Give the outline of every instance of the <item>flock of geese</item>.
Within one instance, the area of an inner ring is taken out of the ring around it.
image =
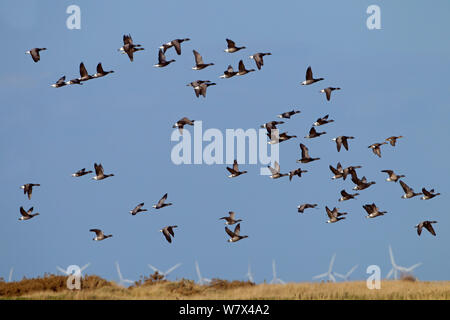
[[[350,177],[355,186],[352,190],[359,191],[365,190],[376,182],[368,181],[365,176],[358,177],[357,170],[362,166],[350,166],[345,168],[338,162],[336,168],[330,164],[329,168],[333,175],[332,180]],[[387,182],[399,182],[404,192],[401,198],[408,199],[421,195],[423,200],[429,200],[441,194],[434,191],[423,188],[421,193],[417,193],[402,180],[406,176],[397,174],[392,170],[387,169],[380,171],[388,175]],[[101,62],[97,66],[97,73],[90,75],[87,71],[82,61],[79,68],[80,77],[67,81],[64,75],[51,86],[57,88],[74,84],[81,85],[86,81],[106,76],[114,71],[104,71]],[[188,38],[175,39],[160,46],[158,52],[158,61],[153,67],[163,68],[176,61],[175,59],[166,60],[166,54],[170,48],[174,48],[177,55],[181,55],[181,44],[191,40]],[[277,126],[282,125],[285,121],[270,121],[260,126],[267,130],[268,144],[280,143],[298,137],[285,132],[279,133]],[[235,212],[230,211],[228,216],[218,219],[225,220],[225,232],[229,237],[228,242],[236,242],[248,237],[240,235],[240,225],[241,219],[236,219]],[[134,44],[131,35],[123,35],[123,46],[118,49],[120,53],[127,54],[130,61],[134,62],[134,53],[145,49],[139,44]],[[282,173],[279,163],[275,162],[273,167],[268,166],[271,173],[270,178],[277,179],[288,176],[290,181],[296,176],[300,178],[309,171],[298,168],[287,173]],[[314,139],[326,134],[325,130],[319,133],[318,127],[334,122],[327,114],[314,122],[305,139]],[[236,76],[241,76],[256,70],[245,67],[243,60],[239,60],[237,72],[230,64],[219,78],[227,79]],[[207,88],[217,84],[207,80],[196,80],[186,85],[192,87],[197,98],[201,96],[206,97]],[[398,139],[404,136],[391,136],[384,141],[371,144],[368,148],[372,150],[375,155],[381,158],[381,147],[389,143],[394,148]],[[346,218],[347,212],[340,212],[336,206],[332,209],[325,205],[326,213],[328,217],[327,223],[335,223]],[[366,218],[374,218],[382,216],[388,212],[379,209],[375,203],[362,205],[367,214]],[[320,160],[320,157],[310,157],[308,146],[300,142],[301,158],[296,162],[304,164]],[[337,151],[348,150],[353,136],[339,136],[332,139],[336,144]],[[201,54],[197,51],[193,50],[195,65],[192,70],[202,70],[215,64],[211,62],[205,63]],[[326,79],[322,78],[314,78],[311,66],[306,69],[305,80],[299,83],[303,86],[309,86]],[[105,174],[102,164],[94,163],[95,176],[91,179],[98,181],[114,176],[114,174]],[[436,234],[432,226],[438,221],[430,221],[426,220],[418,223],[415,227],[420,237],[423,227],[435,236]],[[259,52],[248,57],[255,62],[258,71],[264,66],[264,57],[272,54],[268,52]],[[175,235],[174,230],[178,225],[168,225],[159,230],[170,244]],[[193,126],[195,121],[184,116],[173,125],[182,135],[184,126],[188,125]],[[228,178],[236,178],[248,172],[239,170],[239,164],[234,160],[233,167],[225,167],[230,174]],[[247,48],[244,46],[237,46],[233,40],[226,39],[227,47],[224,51],[231,54]],[[100,241],[112,237],[111,233],[107,235],[99,228],[93,228],[88,231],[96,233],[93,240]],[[21,216],[19,220],[28,220],[40,214],[33,212],[33,206],[27,212],[21,205],[20,210]],[[337,200],[341,202],[356,199],[359,193],[349,193],[344,189],[340,191],[341,197]],[[41,185],[34,183],[27,183],[21,187],[30,200],[34,188]],[[159,209],[172,205],[172,203],[166,203],[168,195],[166,192],[152,208]],[[31,55],[34,62],[40,61],[40,52],[47,48],[35,48],[25,52]],[[332,92],[342,89],[338,87],[327,87],[320,90],[320,94],[325,92],[326,100],[330,102]],[[292,110],[276,115],[280,119],[288,119],[300,113],[300,110]],[[132,216],[146,211],[142,202],[129,211]],[[318,204],[305,203],[298,206],[298,213],[304,213],[305,209],[316,208]],[[72,174],[75,179],[94,172],[84,168]],[[227,228],[236,224],[234,230]]]

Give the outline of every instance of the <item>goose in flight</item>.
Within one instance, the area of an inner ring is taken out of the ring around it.
[[[307,69],[306,74],[306,80],[301,83],[301,85],[309,85],[319,81],[324,80],[324,78],[320,78],[316,79],[313,78],[313,75],[312,70],[310,65]]]
[[[326,210],[327,216],[328,214],[329,220],[328,219],[327,223],[334,223],[339,221],[340,220],[345,219],[345,217],[341,217],[342,215],[346,215],[348,213],[344,212],[339,212],[337,207],[336,209],[336,207],[331,210],[326,206],[325,208]]]
[[[102,67],[102,63],[98,63],[96,70],[97,70],[97,73],[96,73],[91,77],[95,78],[99,78],[115,72],[113,70],[109,71],[104,71]]]
[[[225,72],[224,70],[224,74],[219,77],[222,78],[230,78],[236,75],[239,72],[234,71],[232,66],[230,64]]]
[[[414,227],[417,228],[417,232],[420,237],[423,228],[424,228],[430,232],[433,236],[437,236],[436,235],[435,231],[432,226],[433,223],[437,223],[437,221],[423,221]]]
[[[166,199],[167,199],[168,193],[167,193],[165,194],[164,194],[162,198],[159,200],[157,204],[152,206],[153,208],[158,209],[168,206],[172,205],[172,203],[165,203]]]
[[[100,241],[106,239],[110,237],[112,237],[112,235],[105,235],[102,230],[98,229],[90,229],[89,231],[93,232],[97,235],[92,239],[95,241]]]
[[[363,205],[363,207],[366,211],[369,214],[365,217],[368,218],[374,218],[378,216],[384,215],[388,211],[379,211],[379,208],[374,204],[376,203],[371,203],[373,204],[369,204]]]
[[[165,55],[161,49],[160,48],[158,55],[158,63],[153,66],[156,67],[164,67],[170,64],[171,63],[177,61],[173,59],[167,61]]]
[[[264,64],[263,57],[267,55],[271,55],[271,53],[267,52],[269,53],[256,53],[250,56],[249,58],[254,60],[259,71],[261,68]]]
[[[79,170],[71,175],[74,177],[80,177],[85,175],[88,174],[92,173],[94,171],[89,170],[91,171],[86,171],[86,168],[81,168],[83,169]]]
[[[354,139],[354,137],[352,136],[338,136],[338,137],[331,139],[336,142],[337,151],[340,152],[341,146],[342,144],[347,151],[348,151],[348,139]]]
[[[65,81],[66,77],[65,76],[61,76],[63,77],[59,78],[57,82],[51,85],[52,87],[57,88],[67,85],[67,83]]]
[[[246,49],[246,47],[244,46],[240,47],[236,47],[235,42],[229,39],[226,39],[227,43],[227,49],[224,50],[225,52],[232,53],[236,52],[242,49]]]
[[[303,172],[304,173],[309,172],[306,170],[301,170],[301,168],[299,168],[294,170],[293,170],[289,172],[289,180],[291,181],[294,176],[298,176],[300,178]]]
[[[228,239],[228,242],[236,242],[240,240],[248,237],[247,235],[243,236],[240,235],[240,223],[238,223],[234,230],[234,232],[229,229],[226,226],[225,229],[226,233],[230,236],[230,239]]]
[[[278,162],[276,161],[275,160],[274,167],[273,169],[270,165],[266,166],[268,167],[272,174],[269,178],[276,179],[280,178],[284,176],[288,176],[290,174],[284,174],[280,173],[280,166]]]
[[[395,146],[396,144],[396,140],[400,138],[403,138],[403,136],[392,136],[386,139],[385,140],[390,142],[391,146]]]
[[[341,90],[341,88],[340,88],[329,87],[325,88],[319,91],[322,93],[325,93],[326,94],[326,98],[329,102],[331,98],[331,92],[335,90]]]
[[[277,115],[278,118],[283,118],[290,119],[291,117],[292,116],[296,114],[302,112],[298,110],[293,110],[291,111],[282,113],[282,114]]]
[[[357,176],[356,171],[356,169],[361,168],[363,167],[361,166],[349,166],[343,170],[343,179],[345,180],[348,174],[350,174],[353,178],[353,175]]]
[[[204,63],[201,55],[195,50],[193,50],[193,52],[195,60],[196,66],[191,68],[194,70],[201,70],[209,66],[215,65],[213,64],[215,63],[210,63],[206,64]]]
[[[32,58],[35,63],[39,61],[40,61],[40,53],[38,52],[43,51],[48,49],[45,48],[34,48],[26,52],[26,54],[30,54]]]
[[[401,196],[401,198],[406,199],[407,199],[411,198],[415,196],[422,195],[422,193],[415,193],[413,189],[411,188],[405,183],[401,180],[399,181],[401,185],[401,186],[405,193],[405,194]]]
[[[314,124],[312,125],[316,126],[320,126],[328,123],[330,123],[335,121],[331,119],[329,121],[328,119],[329,115],[328,114],[321,118],[318,118]]]
[[[198,98],[200,94],[201,95],[204,97],[206,97],[207,87],[214,85],[216,85],[216,83],[206,82],[204,82],[195,87],[194,88],[195,93]]]
[[[96,175],[96,176],[91,179],[96,180],[102,180],[106,178],[114,176],[114,174],[109,174],[105,175],[104,172],[104,170],[102,164],[99,163],[98,166],[95,162],[94,164],[94,167]]]
[[[312,158],[309,156],[309,152],[307,147],[303,144],[301,142],[300,146],[302,153],[301,151],[302,158],[299,160],[296,161],[302,163],[308,163],[317,160],[321,159],[319,158]]]
[[[142,49],[140,44],[133,44],[133,41],[131,35],[124,35],[123,37],[123,41],[124,45],[120,48],[117,50],[124,54],[126,53],[128,56],[131,62],[133,62],[134,58],[133,53],[141,50],[145,50],[144,49],[143,47]]]
[[[422,188],[423,197],[421,197],[422,200],[426,200],[434,198],[436,196],[440,195],[440,193],[433,193],[436,191],[433,189],[429,190],[429,191],[424,188]]]
[[[174,47],[178,55],[181,55],[181,43],[190,40],[189,38],[185,38],[183,39],[176,39],[166,43],[159,47],[162,50],[164,54],[168,48]]]
[[[81,77],[77,79],[81,81],[86,81],[88,80],[93,79],[93,76],[89,75],[85,67],[83,62],[81,62],[79,68],[80,76]]]
[[[172,241],[171,236],[174,237],[174,233],[173,229],[179,227],[176,225],[172,225],[174,226],[167,226],[160,230],[158,231],[162,232],[162,233],[168,242],[171,243]]]
[[[243,60],[240,60],[238,66],[238,70],[239,70],[237,74],[238,75],[244,75],[248,73],[256,71],[254,70],[256,69],[251,69],[247,70],[244,65]]]
[[[324,134],[326,134],[326,132],[317,132],[314,127],[311,127],[311,128],[308,135],[303,138],[305,138],[309,139],[318,137]]]
[[[317,204],[313,204],[305,203],[306,204],[302,204],[298,206],[297,206],[299,214],[300,213],[304,213],[304,210],[310,208],[316,208],[317,206]]]
[[[235,213],[236,212],[230,211],[228,217],[222,217],[218,220],[226,220],[225,225],[232,225],[239,222],[244,221],[240,219],[236,220],[235,217]]]
[[[22,216],[18,219],[21,220],[28,220],[34,217],[35,216],[39,215],[39,213],[32,214],[32,212],[34,208],[32,207],[27,211],[24,210],[22,206],[20,208],[20,212]]]
[[[277,126],[277,125],[282,124],[285,122],[283,121],[271,121],[259,126],[262,128],[266,128],[267,132],[270,133],[274,129],[278,129]]]
[[[28,195],[28,199],[31,200],[32,193],[33,189],[33,187],[38,186],[40,186],[40,184],[37,184],[29,183],[21,186],[21,190],[22,189],[24,190],[24,194],[26,194]]]
[[[183,117],[183,118],[177,121],[173,126],[173,128],[178,128],[181,135],[183,133],[183,129],[185,125],[189,125],[193,126],[195,121],[196,120],[190,120],[189,118],[185,117]]]
[[[137,214],[138,213],[147,211],[147,209],[142,209],[142,208],[144,205],[144,203],[139,203],[141,204],[138,204],[135,208],[130,211],[130,214],[134,215],[133,216]]]
[[[338,201],[344,201],[352,199],[356,199],[354,198],[360,194],[358,193],[351,194],[347,193],[344,189],[340,191],[341,197]]]
[[[341,178],[345,177],[344,176],[344,170],[340,162],[339,161],[336,168],[335,168],[331,165],[329,165],[329,169],[331,170],[334,175],[331,179],[333,180]]]
[[[358,178],[356,173],[357,172],[353,171],[351,173],[352,178],[352,182],[356,185],[353,189],[354,190],[363,190],[367,188],[376,183],[375,181],[367,182],[367,180],[365,176],[361,179]]]
[[[231,178],[239,176],[239,175],[247,173],[247,171],[239,171],[237,160],[234,160],[233,167],[234,168],[226,167],[229,172],[232,174],[227,177]]]
[[[269,136],[270,141],[268,141],[268,144],[273,144],[280,143],[284,141],[286,141],[292,138],[296,138],[298,137],[294,135],[292,136],[288,135],[287,132],[281,133],[277,138],[277,130],[275,130],[268,133],[267,134],[268,138]]]
[[[386,181],[391,182],[396,182],[401,178],[406,176],[404,175],[399,175],[395,174],[393,170],[382,170],[381,172],[387,173],[388,175],[388,179],[387,177]]]
[[[371,148],[374,154],[381,158],[381,152],[380,147],[385,144],[388,144],[385,142],[381,143],[375,143],[367,147],[370,148]]]

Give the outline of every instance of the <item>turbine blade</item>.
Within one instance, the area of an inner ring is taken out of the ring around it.
[[[66,275],[69,275],[69,273],[65,270],[58,266],[56,266],[57,270],[58,270],[62,273]]]
[[[317,275],[312,278],[314,279],[322,278],[328,275],[328,273],[322,273],[324,274]]]
[[[392,275],[394,271],[394,268],[392,268],[386,276],[386,279],[389,279]]]
[[[333,255],[331,260],[330,263],[328,272],[331,273],[334,262],[336,257],[336,253],[333,254],[335,255]]]
[[[332,273],[329,273],[329,278],[334,282],[336,282],[336,278],[334,277]]]
[[[148,263],[148,267],[152,269],[154,272],[158,272],[158,273],[163,275],[165,274],[160,271],[160,270],[149,264]]]
[[[181,263],[179,263],[177,264],[166,271],[165,274],[166,276],[180,266],[181,266]]]

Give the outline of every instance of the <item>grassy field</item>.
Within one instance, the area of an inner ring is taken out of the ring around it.
[[[434,282],[411,281],[403,280],[381,282],[381,290],[369,290],[364,281],[333,283],[289,283],[284,285],[278,284],[256,284],[240,281],[230,281],[215,279],[208,285],[198,285],[193,280],[166,281],[153,275],[143,278],[129,288],[125,288],[96,276],[85,276],[82,280],[82,290],[68,290],[66,286],[67,277],[63,276],[45,275],[46,276],[33,279],[24,279],[18,282],[8,282],[0,281],[0,298],[5,299],[72,299],[85,300],[100,299],[104,300],[115,299],[168,299],[172,300],[183,299],[201,300],[210,299],[224,300],[231,299],[241,299],[256,300],[260,299],[303,300],[352,299],[387,299],[394,300],[441,299],[450,300],[450,281]]]

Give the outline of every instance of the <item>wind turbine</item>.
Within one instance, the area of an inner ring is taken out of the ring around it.
[[[398,272],[401,274],[411,274],[413,270],[422,264],[423,263],[418,263],[408,268],[400,266],[398,266],[395,262],[391,246],[389,244],[389,251],[392,268],[389,272],[386,277],[388,280],[393,274],[396,281],[398,278]]]
[[[251,274],[250,262],[248,265],[248,271],[245,276],[247,277],[250,282],[254,283],[254,280],[252,272]]]
[[[317,279],[327,277],[328,275],[328,279],[334,282],[336,282],[336,280],[332,272],[332,269],[336,255],[336,254],[337,253],[333,254],[329,267],[328,271],[325,273],[318,275],[314,276],[313,279]]]
[[[148,266],[156,272],[161,275],[165,278],[173,271],[181,265],[181,263],[179,263],[170,268],[165,272],[163,272],[153,266],[149,264]]]
[[[349,279],[349,277],[354,271],[358,266],[359,265],[356,265],[352,267],[349,272],[344,275],[334,272],[333,272],[335,276],[339,277],[345,281],[348,281]]]
[[[199,284],[204,285],[202,284],[210,283],[211,281],[211,279],[205,278],[204,279],[201,275],[199,266],[197,261],[195,261],[195,266],[197,275],[199,279]]]
[[[124,279],[122,275],[120,270],[119,263],[116,261],[115,263],[117,272],[119,277],[119,283],[117,283],[121,286],[126,287],[127,282],[128,283],[131,284],[135,283],[133,281],[128,279]]]
[[[285,282],[279,278],[277,278],[276,271],[275,259],[274,261],[273,259],[272,264],[273,274],[273,278],[270,283],[272,284],[274,283],[285,284]]]
[[[12,267],[10,270],[8,281],[8,282],[12,282],[12,277],[14,268]]]
[[[65,270],[58,266],[55,267],[62,273],[66,275],[70,275],[73,274]],[[81,268],[80,269],[80,273],[81,275],[82,271],[86,269],[91,263],[88,263]]]

